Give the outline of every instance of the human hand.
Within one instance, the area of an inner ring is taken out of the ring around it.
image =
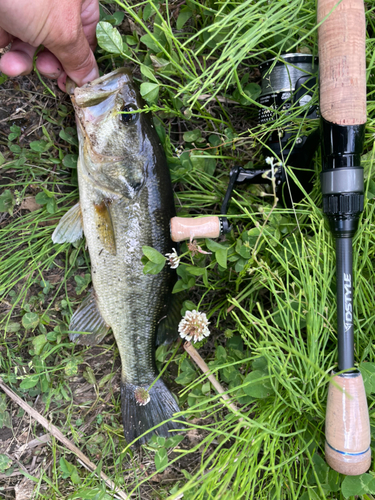
[[[99,76],[97,65],[93,54],[96,44],[95,30],[99,19],[99,7],[98,0],[0,0],[0,48],[5,47],[12,41],[11,50],[0,58],[0,71],[11,77],[28,74],[33,70],[33,58],[38,46],[42,45],[46,48],[37,55],[36,66],[41,74],[49,78],[57,79],[58,86],[65,92],[65,83],[67,74],[79,87]]]

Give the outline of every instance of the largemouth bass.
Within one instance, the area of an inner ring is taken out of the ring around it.
[[[169,223],[175,212],[169,171],[164,152],[148,114],[136,112],[142,109],[143,103],[128,71],[122,68],[81,87],[75,89],[72,99],[76,115],[79,145],[78,175],[80,202],[65,215],[53,235],[53,242],[75,241],[81,236],[81,220],[91,260],[93,294],[83,302],[72,318],[70,330],[93,332],[89,335],[72,335],[70,339],[88,344],[99,342],[111,326],[117,343],[122,363],[121,380],[121,402],[125,438],[129,443],[151,428],[172,417],[179,409],[174,398],[160,378],[149,390],[158,375],[155,360],[155,340],[159,322],[166,313],[166,306],[174,280],[173,271],[166,266],[158,275],[143,274],[142,245],[151,246],[164,255],[171,250]],[[158,434],[166,437],[171,429],[182,428],[181,424],[168,421],[154,431]],[[150,437],[150,433],[138,440],[137,445],[145,442]]]

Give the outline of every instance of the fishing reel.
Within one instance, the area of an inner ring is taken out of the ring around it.
[[[314,172],[311,165],[314,154],[319,145],[319,134],[318,129],[307,135],[297,133],[289,122],[280,127],[275,126],[266,140],[262,149],[262,154],[266,159],[266,164],[254,169],[246,169],[242,167],[234,167],[230,173],[228,187],[221,208],[221,214],[226,215],[233,189],[237,183],[245,182],[253,184],[274,184],[277,197],[285,207],[291,207],[293,203],[301,201],[303,194],[300,188],[288,174],[284,164],[291,168],[302,187],[308,192],[312,189]],[[306,105],[311,101],[318,71],[318,58],[311,55],[292,53],[264,62],[260,67],[262,77],[261,94],[258,100],[260,107],[258,115],[258,124],[269,124],[273,122],[277,125],[278,118],[286,113],[299,117],[305,117],[311,119],[318,118],[316,105],[312,105],[306,109]],[[196,219],[174,217],[171,222],[172,241],[182,241],[191,238],[217,237],[230,231],[230,226],[226,217],[211,217]],[[298,115],[298,107],[304,108]]]

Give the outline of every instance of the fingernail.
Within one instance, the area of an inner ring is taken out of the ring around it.
[[[94,67],[91,71],[86,77],[82,79],[82,85],[83,85],[92,81],[99,77],[98,67]]]

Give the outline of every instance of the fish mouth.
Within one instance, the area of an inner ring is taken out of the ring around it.
[[[101,103],[115,93],[118,93],[126,85],[132,85],[131,71],[128,68],[122,67],[110,73],[85,84],[81,87],[76,87],[74,91],[74,104],[80,108],[84,108],[94,106]]]

